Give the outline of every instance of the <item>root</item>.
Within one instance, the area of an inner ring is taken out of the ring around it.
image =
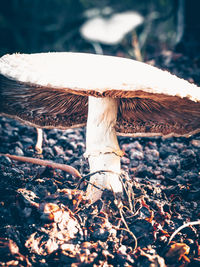
[[[0,153],[0,156],[4,156],[16,161],[26,162],[28,163],[37,164],[39,165],[51,167],[53,169],[59,169],[68,173],[69,173],[75,177],[81,178],[81,174],[74,168],[70,166],[65,164],[55,163],[51,161],[47,160],[43,160],[35,158],[19,156],[7,154],[4,154]]]
[[[174,232],[169,239],[168,244],[169,244],[176,235],[178,233],[183,229],[190,226],[197,225],[199,224],[200,226],[200,220],[197,221],[189,222],[181,226],[175,231]]]

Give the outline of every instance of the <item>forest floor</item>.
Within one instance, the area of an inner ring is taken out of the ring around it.
[[[13,161],[4,156],[0,156],[0,266],[7,266],[139,266],[200,266],[200,133],[188,138],[182,137],[174,137],[166,139],[160,137],[142,138],[135,138],[119,137],[119,143],[125,154],[122,160],[122,169],[129,174],[130,180],[123,177],[125,188],[125,196],[122,202],[116,201],[112,193],[104,192],[101,200],[91,206],[83,194],[87,184],[85,180],[79,185],[79,179],[59,170],[54,170],[48,167]],[[83,156],[85,149],[85,128],[64,130],[44,130],[43,156],[35,155],[36,130],[10,119],[2,117],[0,121],[0,152],[18,155],[48,159],[73,166],[83,175],[89,174],[88,163]],[[196,57],[192,60],[180,54],[165,51],[148,63],[166,69],[184,79],[200,84],[200,59]],[[174,235],[175,230],[187,223],[198,221],[195,225],[189,224]],[[107,208],[102,211],[103,204]]]

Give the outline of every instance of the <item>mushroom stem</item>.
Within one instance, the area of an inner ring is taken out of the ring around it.
[[[91,43],[94,49],[96,54],[103,55],[103,50],[100,44],[101,43],[95,42],[93,42]]]
[[[86,151],[85,156],[88,157],[90,169],[91,173],[92,172],[103,170],[113,171],[111,173],[99,173],[95,175],[90,178],[90,183],[95,184],[99,188],[89,185],[87,189],[87,197],[93,202],[97,201],[102,195],[102,191],[97,188],[106,189],[111,190],[115,193],[122,193],[122,185],[120,181],[119,176],[121,171],[120,158],[124,153],[120,150],[115,130],[115,126],[117,117],[118,103],[117,99],[113,99],[108,97],[102,98],[98,98],[90,96],[88,102],[88,118],[87,122],[86,145]]]
[[[41,128],[36,128],[37,132],[37,142],[35,146],[35,148],[38,154],[42,154],[42,148],[43,136],[43,132]]]

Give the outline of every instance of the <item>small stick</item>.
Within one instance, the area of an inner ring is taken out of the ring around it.
[[[130,232],[130,230],[127,223],[126,222],[122,213],[121,207],[120,209],[119,207],[119,211],[122,221],[124,224],[126,228],[125,229],[123,228],[120,230],[125,230],[133,237],[135,244],[133,251],[134,249],[135,251],[138,245],[137,242],[137,238],[136,237],[133,233],[131,230]]]
[[[132,44],[134,51],[136,60],[140,61],[141,63],[143,60],[141,52],[139,45],[139,44],[136,32],[134,32],[132,39]]]
[[[197,221],[189,222],[181,226],[176,230],[174,232],[169,239],[168,244],[170,243],[177,233],[181,231],[183,229],[187,227],[200,224],[200,220]]]
[[[120,180],[122,184],[124,190],[128,198],[129,206],[131,211],[133,211],[133,208],[131,198],[130,193],[127,189],[124,183],[123,182],[122,177],[122,173],[119,177]]]
[[[87,179],[94,175],[98,173],[100,173],[100,174],[105,172],[114,173],[116,173],[110,170],[98,170],[100,171],[96,171],[88,174],[82,177],[79,181],[76,187],[76,189],[78,189],[80,185],[83,181],[85,181],[89,184],[90,184],[100,190],[103,191],[103,189],[101,189],[101,188],[86,180]]]
[[[43,149],[42,151],[43,136],[43,130],[40,128],[36,128],[37,132],[37,142],[35,146],[35,148],[38,154],[42,154]]]
[[[35,158],[19,156],[7,154],[4,154],[0,153],[0,156],[5,156],[13,160],[19,161],[26,162],[34,164],[43,165],[41,166],[46,166],[50,167],[54,169],[59,169],[69,173],[75,177],[81,178],[81,174],[74,168],[70,166],[65,164],[55,163],[51,161],[47,160],[43,160]]]

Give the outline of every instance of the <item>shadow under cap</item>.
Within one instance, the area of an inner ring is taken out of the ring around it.
[[[45,88],[18,82],[4,77],[0,74],[0,113],[23,122],[32,126],[46,128],[55,128],[65,129],[73,127],[79,127],[85,125],[87,120],[88,106],[88,97],[69,93],[61,89]],[[118,103],[118,113],[116,127],[117,134],[124,136],[135,136],[166,135],[170,134],[179,135],[184,135],[189,134],[196,130],[200,131],[200,103],[192,101],[186,98],[180,98],[176,96],[172,96],[148,94],[141,91],[136,91],[137,96],[132,98],[119,98]]]
[[[81,77],[83,77],[83,73],[89,72],[92,68],[96,68],[99,73],[99,77],[100,85],[103,86],[102,80],[107,78],[107,73],[103,71],[102,66],[98,67],[98,59],[106,58],[106,62],[112,61],[114,57],[102,56],[96,56],[88,54],[58,53],[41,54],[41,59],[38,54],[26,55],[9,55],[0,59],[0,94],[0,113],[33,126],[44,128],[57,128],[64,129],[72,127],[78,127],[86,124],[88,108],[88,96],[103,97],[110,97],[118,99],[118,113],[116,127],[116,131],[118,135],[139,136],[166,135],[189,135],[200,131],[200,99],[198,98],[200,94],[200,88],[159,69],[131,60],[118,58],[114,58],[114,62],[118,64],[117,68],[117,75],[122,72],[127,70],[123,68],[126,64],[134,71],[128,81],[124,79],[124,86],[121,78],[117,88],[114,80],[113,85],[107,91],[104,87],[98,88],[81,88],[81,84],[79,80],[79,71],[77,71],[76,80],[74,81],[70,78],[74,85],[79,85],[79,87],[67,86],[67,77],[62,85],[58,87],[58,83],[41,85],[40,80],[33,83],[33,79],[40,75],[43,75],[43,84],[49,75],[45,68],[38,70],[37,67],[41,60],[41,65],[53,63],[52,58],[62,54],[58,61],[53,61],[58,64],[60,60],[67,60],[69,54],[71,59],[75,56],[76,65],[78,62],[78,55],[84,55],[80,60],[78,69],[82,68],[85,64]],[[163,93],[162,90],[162,84],[160,75],[153,78],[149,75],[154,72],[163,75],[169,79],[168,84],[163,83]],[[87,66],[87,60],[83,64],[82,59],[89,59],[92,56],[92,63],[96,62],[95,66]],[[177,84],[184,86],[182,94],[180,88],[177,89],[169,87]],[[50,70],[59,71],[59,65],[53,65]],[[138,69],[143,69],[143,73],[137,73]],[[21,65],[17,71],[19,61]],[[124,63],[120,68],[120,62]],[[22,72],[23,69],[25,73],[23,77]],[[25,77],[27,81],[22,81]],[[180,96],[176,95],[176,91]],[[61,65],[66,64],[62,62]]]

